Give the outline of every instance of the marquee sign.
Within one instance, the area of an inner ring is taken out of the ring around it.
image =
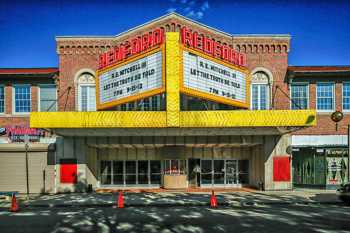
[[[104,53],[99,56],[99,69],[102,69],[108,66],[121,62],[130,57],[134,55],[139,54],[157,46],[161,45],[164,41],[164,30],[160,28],[155,29],[155,30],[125,41],[118,46],[116,46],[112,49]]]
[[[167,68],[165,66],[165,33],[163,28],[158,28],[122,42],[117,46],[107,51],[99,56],[99,68],[97,78],[97,89],[96,101],[98,110],[110,108],[125,103],[159,94],[165,92],[165,72]],[[179,75],[180,87],[180,91],[186,94],[239,107],[245,108],[249,108],[247,82],[246,63],[246,58],[245,54],[240,53],[226,45],[215,41],[185,27],[181,27],[181,38],[179,43],[182,43],[183,55],[183,73]]]
[[[205,36],[191,30],[185,27],[182,27],[181,32],[181,42],[185,47],[189,47],[206,54],[212,57],[217,58],[231,64],[238,66],[246,67],[246,55],[242,53],[238,52],[227,45],[222,44],[211,39]]]
[[[248,74],[246,71],[222,62],[200,53],[189,49],[183,49],[183,79],[181,83],[181,91],[186,94],[222,103],[240,107],[248,108],[249,104],[248,95]]]
[[[164,92],[164,57],[163,48],[159,48],[120,64],[99,72],[97,91],[98,91],[97,104],[97,109],[104,109],[109,107],[143,98]]]

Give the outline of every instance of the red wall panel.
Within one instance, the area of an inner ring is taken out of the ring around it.
[[[77,183],[77,164],[61,164],[60,167],[60,182],[62,183],[73,184]]]
[[[290,181],[290,157],[288,156],[281,156],[279,157],[274,157],[273,160],[273,181]]]

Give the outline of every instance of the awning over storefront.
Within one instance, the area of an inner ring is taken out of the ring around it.
[[[93,136],[107,136],[126,135],[135,136],[144,134],[149,135],[195,135],[198,133],[208,135],[230,135],[279,134],[288,132],[297,127],[303,127],[314,126],[316,123],[316,114],[314,110],[275,110],[253,111],[187,111],[179,112],[179,122],[178,126],[169,125],[167,116],[168,112],[123,112],[117,111],[95,112],[33,112],[30,116],[30,127],[35,128],[43,128],[50,129],[61,135],[82,136]]]

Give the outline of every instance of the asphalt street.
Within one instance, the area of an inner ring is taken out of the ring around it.
[[[200,233],[227,232],[284,232],[318,232],[322,233],[333,232],[350,232],[350,206],[340,205],[324,205],[311,204],[307,205],[287,205],[241,206],[221,207],[214,209],[203,207],[131,207],[120,209],[103,207],[99,208],[79,208],[75,207],[67,208],[25,208],[18,213],[0,212],[0,233],[39,232],[53,232],[57,233],[70,232],[125,232],[132,233],[146,232],[159,233],[182,232]]]

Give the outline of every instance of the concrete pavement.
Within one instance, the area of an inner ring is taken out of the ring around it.
[[[295,191],[251,192],[244,191],[228,192],[216,192],[219,206],[255,205],[291,204],[342,204],[342,202],[338,199],[334,190],[295,190]],[[70,194],[40,195],[31,195],[28,201],[22,194],[18,199],[22,208],[47,207],[70,207],[74,206],[81,207],[109,207],[117,204],[118,193],[72,193]],[[180,192],[163,192],[159,193],[145,192],[124,192],[124,202],[126,206],[208,206],[211,193],[205,192],[188,193]],[[10,201],[0,200],[0,209],[7,208],[10,206]]]

